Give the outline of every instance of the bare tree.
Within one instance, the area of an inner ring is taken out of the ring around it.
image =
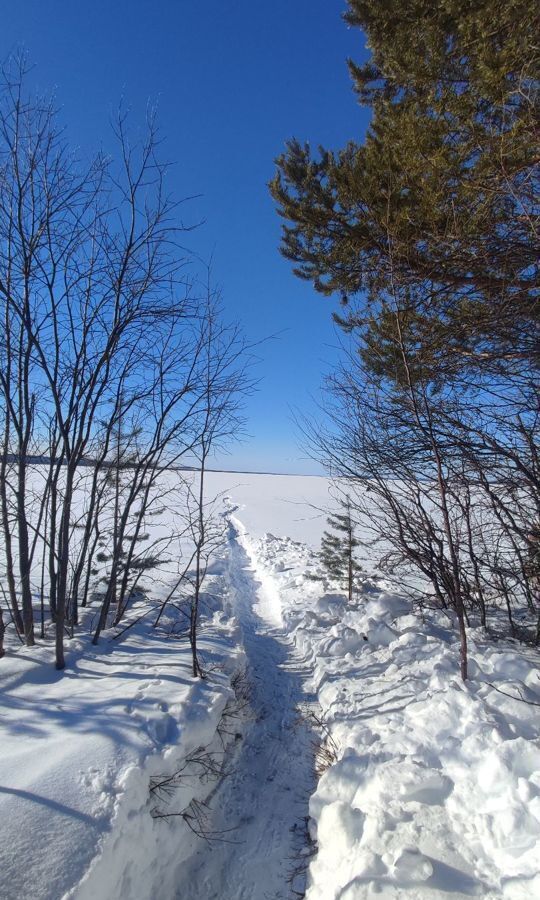
[[[192,602],[190,608],[190,637],[193,677],[204,676],[198,656],[197,641],[201,590],[211,556],[223,541],[223,527],[217,526],[211,511],[213,505],[207,502],[205,496],[205,479],[209,457],[241,436],[242,420],[242,405],[247,393],[254,387],[248,371],[252,361],[249,348],[237,325],[224,325],[222,319],[219,293],[212,289],[208,272],[205,309],[200,321],[201,366],[198,373],[200,386],[200,416],[198,434],[193,450],[198,466],[196,485],[191,492],[191,506],[190,525],[195,552]]]
[[[176,375],[169,371],[168,387],[144,377],[149,357],[174,334],[177,345],[183,344],[179,333],[196,316],[196,304],[183,271],[185,256],[178,243],[177,204],[168,197],[163,186],[166,168],[156,157],[158,138],[155,117],[151,113],[143,139],[131,144],[124,114],[119,114],[115,128],[120,154],[120,167],[100,155],[84,168],[69,152],[50,102],[26,94],[27,63],[23,56],[4,69],[0,117],[1,166],[0,187],[0,304],[5,333],[0,346],[0,375],[2,427],[2,472],[0,496],[8,591],[14,622],[30,645],[33,641],[32,553],[47,554],[46,576],[51,614],[56,626],[56,666],[63,669],[65,627],[77,621],[79,587],[88,568],[88,554],[95,545],[97,495],[92,494],[76,563],[74,559],[74,495],[81,467],[94,455],[102,467],[107,460],[98,448],[111,446],[111,422],[161,399],[163,406],[153,448],[138,465],[146,473],[157,463],[173,433],[179,433],[182,425],[165,426],[167,401],[165,397]],[[48,460],[49,470],[36,524],[31,515],[32,490],[31,455]],[[94,491],[99,483],[98,469],[92,478]]]

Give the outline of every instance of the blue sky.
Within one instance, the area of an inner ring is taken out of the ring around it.
[[[279,334],[260,349],[259,389],[247,404],[249,439],[218,462],[235,469],[293,472],[319,471],[300,449],[291,409],[313,414],[322,376],[335,358],[337,339],[330,317],[336,302],[316,295],[310,285],[297,280],[278,251],[280,223],[266,186],[274,171],[273,161],[289,136],[334,148],[364,134],[368,114],[355,103],[345,58],[363,59],[366,53],[361,33],[343,23],[344,0],[275,0],[271,3],[236,0],[96,0],[90,3],[73,0],[0,0],[1,19],[0,54],[3,58],[22,44],[35,64],[32,80],[39,89],[55,91],[70,141],[89,154],[109,142],[109,119],[121,99],[131,108],[133,125],[143,122],[148,101],[158,102],[164,157],[175,162],[169,184],[177,197],[202,195],[184,208],[185,221],[205,220],[203,226],[190,234],[185,245],[207,260],[213,254],[213,268],[229,317],[242,322],[249,340]]]

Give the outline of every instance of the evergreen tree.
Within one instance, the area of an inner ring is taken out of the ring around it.
[[[379,351],[389,337],[391,349],[395,320],[386,310],[385,299],[398,282],[406,287],[410,335],[424,366],[455,368],[507,364],[538,358],[537,252],[538,122],[538,55],[534,40],[538,5],[531,0],[479,0],[394,0],[349,0],[348,22],[365,31],[372,58],[364,65],[349,64],[358,99],[372,109],[371,125],[363,145],[351,142],[340,152],[313,152],[295,139],[277,161],[278,169],[270,188],[287,223],[283,230],[282,253],[297,264],[296,274],[311,281],[324,294],[337,293],[349,310],[335,318],[346,327],[361,327],[365,330],[369,362],[380,367],[384,362]],[[350,304],[354,296],[368,299],[359,312]]]
[[[352,603],[355,575],[361,570],[361,566],[355,559],[355,550],[360,545],[355,536],[355,526],[351,514],[351,506],[349,498],[342,502],[343,512],[330,515],[327,519],[327,523],[337,534],[325,531],[322,538],[320,555],[321,561],[328,574],[333,578],[346,585],[348,594],[348,600]]]
[[[430,581],[439,603],[453,607],[459,620],[462,678],[467,678],[466,617],[487,584],[496,602],[506,602],[512,628],[510,595],[535,613],[534,546],[530,528],[536,523],[540,494],[538,462],[538,375],[540,339],[538,296],[538,91],[537,4],[530,0],[392,0],[348,0],[347,22],[364,30],[371,55],[366,64],[348,63],[358,99],[371,110],[371,124],[362,144],[351,141],[340,151],[317,151],[293,139],[277,162],[277,174],[269,186],[284,220],[282,253],[296,264],[295,275],[311,281],[321,294],[339,296],[344,308],[334,318],[351,336],[343,365],[330,379],[332,432],[314,434],[314,444],[338,476],[361,479],[364,490],[375,484],[376,510],[364,509],[364,523],[371,515],[375,537],[396,547],[393,565],[419,570]],[[493,528],[477,532],[473,504]],[[501,563],[500,547],[511,547],[513,556]]]

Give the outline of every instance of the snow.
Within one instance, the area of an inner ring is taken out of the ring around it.
[[[189,900],[250,900],[257,897],[287,898],[291,895],[288,880],[293,870],[292,859],[303,850],[303,820],[308,814],[308,799],[314,787],[310,728],[297,722],[297,706],[304,700],[302,671],[290,640],[275,617],[276,598],[259,579],[258,575],[243,547],[244,539],[234,516],[231,521],[231,551],[235,576],[236,608],[241,617],[251,692],[251,724],[227,777],[212,799],[213,827],[225,833],[227,840],[216,843],[210,851],[204,845],[182,871],[182,884],[189,884]]]
[[[253,537],[252,554],[280,593],[285,626],[312,671],[305,687],[316,695],[339,757],[325,770],[310,801],[311,828],[318,850],[310,868],[306,900],[358,899],[370,897],[436,898],[441,897],[529,898],[540,894],[540,748],[538,744],[538,709],[519,698],[540,702],[538,652],[512,641],[492,642],[478,629],[470,629],[471,679],[466,685],[459,679],[459,649],[456,629],[446,613],[424,612],[424,621],[411,613],[410,603],[375,573],[366,574],[356,602],[351,608],[337,586],[328,594],[320,584],[305,577],[318,571],[318,560],[311,549],[269,534]]]
[[[244,663],[235,620],[223,611],[228,601],[229,574],[225,564],[216,566],[207,586],[220,600],[205,620],[200,650],[212,671],[212,679],[201,683],[191,677],[187,641],[173,640],[165,630],[153,633],[148,619],[134,626],[118,641],[109,632],[97,647],[90,647],[88,637],[67,641],[68,668],[62,673],[55,672],[51,646],[20,650],[1,660],[1,698],[2,750],[0,764],[0,896],[5,900],[75,897],[79,899],[173,897],[177,882],[177,867],[197,842],[182,820],[154,820],[151,816],[150,777],[175,772],[189,753],[201,746],[212,746],[223,710],[232,696],[231,677]],[[178,808],[185,809],[194,797],[204,798],[214,786],[192,778],[173,799]],[[141,609],[133,607],[132,618],[137,619]]]
[[[482,898],[516,900],[540,896],[540,746],[538,738],[540,691],[538,652],[515,641],[489,638],[478,627],[469,630],[471,680],[461,683],[456,625],[445,613],[426,610],[420,619],[401,590],[365,564],[356,601],[349,607],[341,585],[308,577],[321,574],[316,552],[332,499],[325,478],[209,473],[208,492],[217,495],[230,532],[206,586],[210,603],[201,633],[202,649],[212,674],[202,683],[191,678],[186,642],[152,630],[144,620],[115,641],[109,632],[93,651],[82,637],[69,642],[67,672],[55,673],[49,647],[11,652],[0,662],[2,745],[0,764],[0,896],[9,900],[95,900],[171,900],[189,895],[191,900],[284,898],[305,888],[307,900],[362,900],[366,898]],[[199,746],[222,755],[227,776],[219,783],[195,776],[181,780],[168,806],[148,792],[152,777],[175,772]],[[182,817],[154,819],[150,811],[162,802],[170,812],[185,810],[194,799],[208,802],[207,827],[216,837],[206,843],[192,833]],[[250,713],[233,719],[226,749],[219,727],[226,704],[235,700],[231,682],[246,665]],[[157,525],[166,534],[167,520]]]
[[[245,531],[252,535],[261,536],[265,533],[288,537],[303,544],[307,543],[315,549],[319,546],[322,534],[326,527],[327,508],[333,503],[331,486],[327,478],[316,476],[263,475],[258,474],[212,473],[207,475],[208,494],[224,493],[241,512],[238,516]]]

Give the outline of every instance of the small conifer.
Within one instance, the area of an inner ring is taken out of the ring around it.
[[[355,558],[355,552],[360,543],[355,536],[355,524],[352,518],[350,501],[348,497],[341,505],[343,512],[330,515],[327,519],[327,524],[338,534],[325,531],[322,538],[320,555],[321,561],[328,574],[345,585],[347,589],[349,602],[352,602],[355,576],[362,568]]]

